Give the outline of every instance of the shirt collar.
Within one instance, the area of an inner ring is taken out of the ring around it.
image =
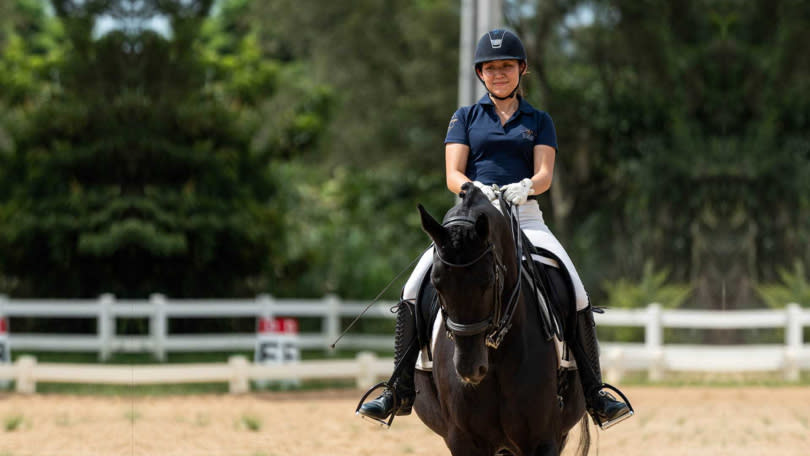
[[[494,104],[487,93],[478,101],[478,104],[485,105],[492,105]]]
[[[521,112],[531,114],[534,110],[532,106],[522,97],[518,94],[519,102],[519,109]]]
[[[519,105],[518,110],[524,113],[532,113],[533,109],[531,105],[521,96],[517,95],[519,101]],[[495,105],[487,93],[478,101],[478,104],[494,106]]]

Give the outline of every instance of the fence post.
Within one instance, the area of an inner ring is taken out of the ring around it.
[[[622,349],[618,347],[614,347],[608,351],[606,359],[607,363],[606,377],[609,382],[614,383],[620,383],[624,374],[624,353]]]
[[[233,394],[238,394],[247,393],[249,390],[248,363],[247,359],[241,355],[229,356],[228,363],[231,368],[231,379],[229,383],[229,392]]]
[[[800,372],[798,362],[798,357],[803,344],[803,327],[801,319],[802,315],[801,307],[796,303],[789,303],[786,307],[785,353],[783,370],[784,380],[791,382],[797,382],[800,378]]]
[[[0,293],[0,364],[7,364],[11,363],[11,353],[9,333],[10,329],[6,314],[6,306],[8,303],[8,296]],[[10,380],[6,379],[0,379],[0,389],[8,389],[10,385]]]
[[[166,297],[161,294],[150,294],[150,302],[153,307],[153,312],[150,318],[150,336],[152,340],[153,350],[153,354],[156,359],[160,361],[165,361],[166,357],[166,352],[167,324]]]
[[[98,336],[100,344],[98,358],[102,361],[108,361],[112,352],[112,346],[115,333],[115,319],[112,312],[112,308],[115,298],[113,294],[102,294],[99,299],[99,311],[97,325]]]
[[[258,318],[264,318],[269,319],[273,317],[274,313],[273,309],[275,304],[273,296],[266,294],[261,294],[256,297],[256,300],[259,305],[259,313]]]
[[[645,328],[645,347],[650,358],[650,363],[648,369],[648,376],[651,381],[660,381],[663,377],[664,364],[663,361],[663,331],[661,317],[662,312],[660,303],[650,303],[647,308],[647,320]]]
[[[364,351],[357,353],[356,358],[357,364],[356,387],[360,389],[368,389],[376,383],[376,376],[374,372],[373,366],[378,357],[372,352]]]
[[[326,340],[324,346],[327,356],[335,356],[335,351],[329,348],[330,344],[334,342],[339,335],[340,329],[340,313],[339,315],[340,303],[339,298],[333,294],[329,294],[324,298],[326,302],[326,314],[324,317],[323,325],[326,332]]]
[[[24,394],[32,394],[36,392],[36,379],[34,375],[34,369],[37,363],[36,357],[26,355],[19,358],[16,363],[17,367],[16,378],[16,392]]]

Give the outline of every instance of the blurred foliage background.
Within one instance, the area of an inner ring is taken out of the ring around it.
[[[454,0],[410,0],[334,2],[319,0],[1,0],[0,5],[0,292],[18,297],[94,297],[107,291],[121,297],[144,297],[156,291],[174,297],[250,297],[262,292],[278,296],[370,298],[427,246],[415,207],[421,202],[438,217],[454,203],[443,183],[443,140],[448,119],[456,108],[460,1]],[[631,307],[658,301],[667,306],[726,309],[777,306],[791,299],[809,307],[806,283],[810,254],[810,58],[810,4],[797,0],[506,0],[505,20],[527,43],[530,73],[524,80],[529,101],[555,118],[560,146],[552,191],[541,200],[547,223],[568,248],[596,305]]]

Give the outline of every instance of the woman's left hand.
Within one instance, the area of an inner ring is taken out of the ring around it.
[[[526,178],[517,183],[509,184],[501,188],[501,192],[506,200],[515,205],[520,205],[525,203],[532,190],[533,184],[532,179]]]

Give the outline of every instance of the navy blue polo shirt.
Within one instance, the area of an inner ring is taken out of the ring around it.
[[[521,181],[534,175],[533,149],[535,145],[546,145],[557,148],[556,134],[552,119],[548,113],[535,109],[519,95],[519,108],[506,124],[502,125],[489,96],[485,95],[476,104],[459,108],[452,117],[448,128],[445,143],[460,143],[470,147],[465,174],[470,179],[487,185],[494,184],[501,186]]]

